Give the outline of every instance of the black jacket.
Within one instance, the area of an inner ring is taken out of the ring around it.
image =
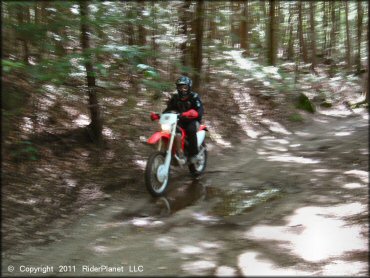
[[[167,107],[163,112],[163,113],[169,111],[176,111],[180,113],[186,112],[187,111],[191,109],[193,109],[197,111],[199,115],[197,119],[194,119],[200,122],[201,122],[204,111],[202,102],[198,94],[194,92],[191,92],[186,100],[181,100],[179,95],[175,94],[171,97],[167,103]]]

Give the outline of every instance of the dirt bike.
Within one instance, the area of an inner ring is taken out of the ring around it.
[[[179,114],[174,112],[160,114],[159,122],[161,126],[161,130],[153,134],[147,141],[148,144],[156,146],[157,150],[149,156],[146,166],[145,173],[145,181],[146,187],[152,196],[156,197],[163,196],[169,187],[170,175],[170,165],[184,167],[182,166],[187,165],[192,176],[196,177],[202,174],[206,168],[207,158],[207,151],[205,143],[205,140],[207,128],[205,125],[199,125],[198,132],[197,130],[198,153],[195,158],[189,159],[187,150],[188,142],[186,136],[185,130],[178,126]],[[181,146],[184,153],[185,159],[179,158],[176,154],[176,148],[174,144],[175,137],[177,132],[181,132]]]

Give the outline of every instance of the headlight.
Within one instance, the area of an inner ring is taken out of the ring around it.
[[[162,131],[170,132],[171,130],[171,125],[169,124],[161,124],[161,127]]]

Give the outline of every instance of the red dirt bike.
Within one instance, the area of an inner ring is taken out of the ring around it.
[[[207,151],[205,141],[206,133],[207,129],[205,125],[200,125],[197,134],[198,149],[199,151],[195,158],[189,159],[187,148],[188,144],[185,131],[177,125],[180,115],[176,112],[168,112],[162,114],[159,119],[161,130],[153,134],[147,141],[148,144],[156,146],[157,151],[151,154],[147,162],[145,172],[145,181],[146,187],[152,196],[156,197],[163,196],[169,187],[170,173],[170,165],[179,166],[187,165],[192,176],[196,177],[202,174],[206,168],[207,158]],[[176,149],[174,145],[175,136],[180,128],[181,134],[181,145],[186,159],[180,159],[176,154]],[[175,156],[175,160],[171,159]]]

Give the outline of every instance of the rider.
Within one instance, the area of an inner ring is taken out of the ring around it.
[[[181,114],[180,115],[178,125],[185,130],[188,140],[188,156],[193,163],[198,153],[197,138],[196,133],[199,127],[203,114],[203,105],[199,95],[191,90],[192,86],[192,81],[189,77],[185,76],[180,76],[176,82],[177,94],[174,94],[169,100],[167,104],[167,108],[162,112],[175,111]],[[185,159],[181,146],[181,134],[177,134],[175,138],[175,142],[177,151],[177,155],[184,163]],[[152,113],[151,116],[152,120],[155,120],[159,118],[159,115]]]

